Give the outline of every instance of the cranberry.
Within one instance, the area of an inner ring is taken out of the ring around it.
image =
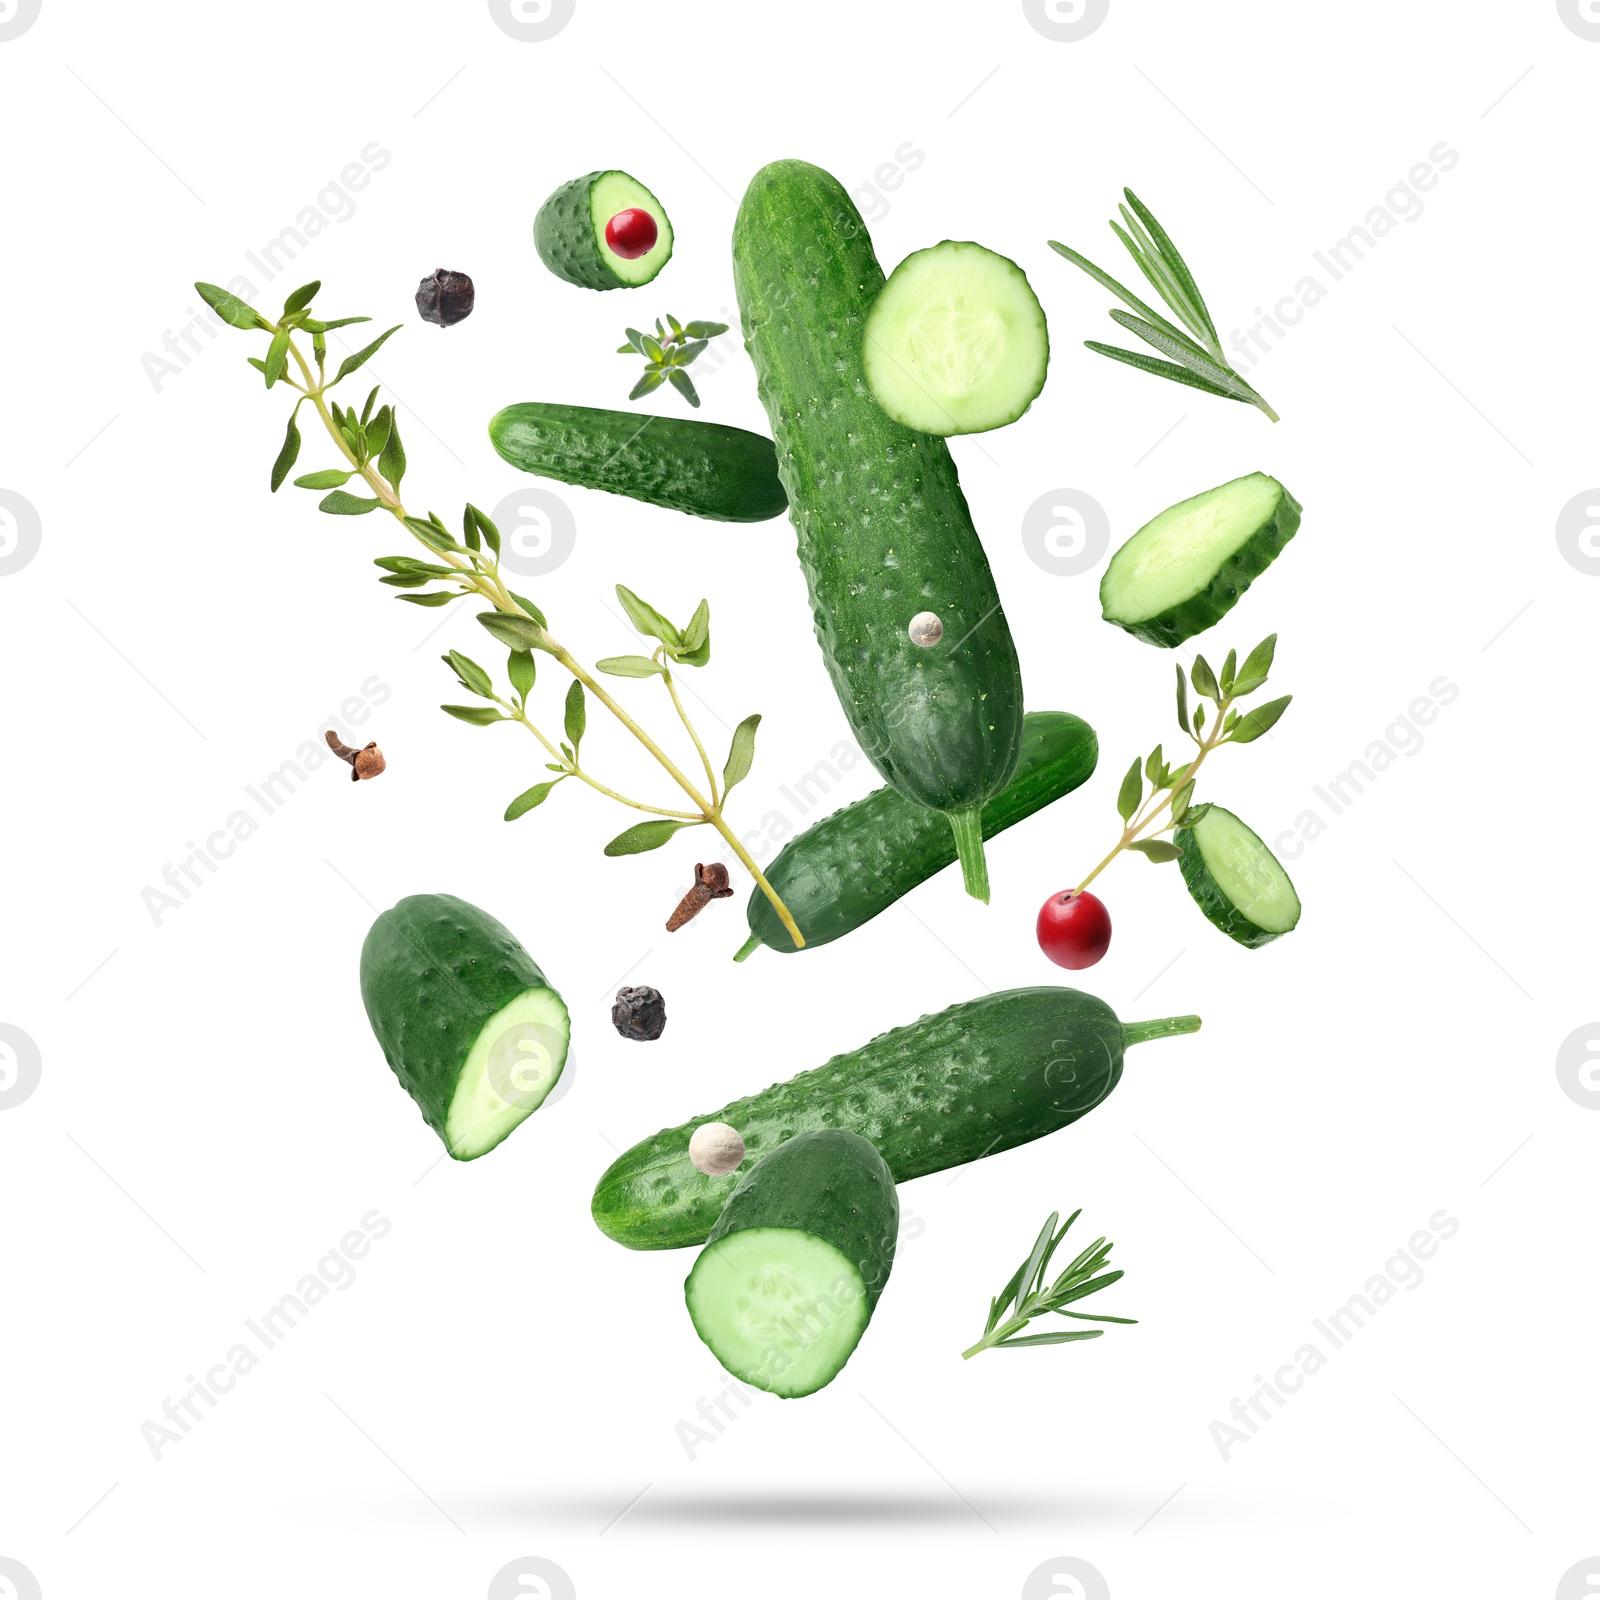
[[[606,244],[611,251],[623,259],[633,260],[644,256],[656,245],[658,238],[657,222],[646,210],[630,207],[618,213],[608,221],[605,231]]]
[[[1108,949],[1112,934],[1111,920],[1103,903],[1094,894],[1072,890],[1052,895],[1041,908],[1037,919],[1036,932],[1039,945],[1052,962],[1064,968],[1080,970],[1098,963]]]

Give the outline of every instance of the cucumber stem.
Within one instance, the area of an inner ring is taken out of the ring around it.
[[[742,962],[754,951],[761,947],[762,942],[759,935],[752,934],[740,948],[733,958],[737,962]]]
[[[1192,1033],[1200,1030],[1203,1021],[1198,1015],[1185,1015],[1123,1024],[1125,1048],[1152,1040]]]
[[[953,832],[962,870],[964,885],[968,894],[986,904],[990,901],[990,889],[982,832],[981,809],[976,807],[963,811],[946,813]]]

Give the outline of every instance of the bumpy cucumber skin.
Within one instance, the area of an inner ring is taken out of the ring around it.
[[[610,1165],[597,1184],[590,1209],[602,1233],[633,1249],[667,1249],[704,1243],[738,1177],[704,1175],[689,1161],[688,1143],[695,1128],[708,1121],[724,1121],[740,1132],[751,1160],[803,1132],[832,1126],[857,1133],[874,1143],[897,1183],[978,1159],[1048,1135],[1081,1117],[1104,1100],[1120,1080],[1125,1042],[1124,1028],[1109,1007],[1089,994],[1065,988],[1044,987],[1008,991],[967,1002],[881,1035],[863,1048],[636,1144]]]
[[[712,520],[739,522],[766,521],[781,514],[788,505],[771,440],[753,432],[704,421],[653,416],[572,405],[526,402],[503,408],[489,422],[489,436],[498,455],[520,470],[588,488],[604,490]]]
[[[371,1026],[392,1070],[419,1108],[425,1121],[444,1141],[447,1115],[460,1073],[485,1023],[519,994],[538,987],[557,993],[511,932],[492,916],[451,894],[420,894],[406,897],[376,919],[363,944],[360,966],[361,992]]]
[[[1174,843],[1180,850],[1179,867],[1190,895],[1209,921],[1236,942],[1248,948],[1257,948],[1275,941],[1293,928],[1274,933],[1257,925],[1234,904],[1216,883],[1206,864],[1192,828],[1181,828],[1174,833]]]
[[[892,1269],[899,1227],[899,1203],[894,1177],[873,1142],[844,1129],[824,1128],[800,1134],[773,1149],[745,1172],[731,1191],[705,1243],[709,1246],[731,1233],[750,1228],[783,1228],[803,1231],[833,1246],[860,1271],[870,1310],[875,1307]]]
[[[785,845],[765,873],[795,918],[810,951],[848,934],[886,910],[906,893],[957,860],[954,839],[941,817],[905,800],[891,788],[882,788],[821,820]],[[1094,771],[1098,754],[1097,736],[1087,723],[1067,712],[1036,712],[1025,715],[1021,754],[1015,776],[982,810],[982,831],[986,841],[1082,785]],[[784,954],[797,949],[764,893],[753,890],[747,906],[747,926],[761,943]]]
[[[884,414],[866,385],[861,352],[865,318],[885,280],[861,217],[842,185],[820,168],[793,159],[765,166],[753,179],[740,206],[733,241],[734,275],[745,339],[773,431],[820,644],[840,703],[865,754],[888,783],[917,804],[943,812],[970,812],[1004,787],[1015,770],[1021,745],[1022,689],[1018,656],[948,448],[942,439],[907,429]],[[940,644],[919,648],[907,635],[911,617],[929,609],[945,626]]]
[[[536,250],[549,271],[562,279],[587,289],[604,290],[642,286],[623,279],[610,267],[594,231],[590,197],[594,183],[620,169],[598,169],[561,185],[541,206],[535,218],[533,233]],[[651,279],[667,264],[672,252],[670,247]]]
[[[1121,621],[1105,610],[1104,577],[1100,588],[1104,619],[1143,641],[1159,647],[1171,648],[1218,623],[1232,608],[1255,579],[1265,572],[1299,528],[1303,507],[1280,482],[1280,495],[1272,515],[1228,560],[1205,590],[1155,616],[1136,622]]]

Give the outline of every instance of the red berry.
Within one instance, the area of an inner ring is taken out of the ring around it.
[[[1111,920],[1103,903],[1093,893],[1065,891],[1049,897],[1038,914],[1036,932],[1039,945],[1052,962],[1064,968],[1078,970],[1093,966],[1106,954],[1111,938]]]
[[[656,245],[658,238],[657,222],[646,210],[631,207],[614,215],[606,225],[605,238],[608,248],[623,259],[633,260],[644,256]]]

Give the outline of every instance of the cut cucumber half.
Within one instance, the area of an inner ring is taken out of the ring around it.
[[[592,172],[562,185],[541,206],[534,223],[534,242],[540,257],[553,274],[582,287],[601,290],[638,286],[652,281],[671,258],[674,234],[664,208],[651,192],[629,174],[613,169]],[[657,227],[657,241],[647,252],[631,260],[610,247],[606,238],[607,223],[621,212],[640,209],[650,214]]]
[[[1044,387],[1050,349],[1046,319],[1023,271],[1012,261],[975,243],[946,241],[908,256],[894,271],[872,305],[864,330],[863,363],[867,382],[883,411],[903,425],[933,435],[947,436],[988,431],[1018,420]]]
[[[407,897],[377,919],[368,934],[361,954],[361,989],[369,1020],[391,1068],[455,1160],[470,1161],[493,1149],[543,1102],[560,1078],[568,1050],[570,1020],[563,1001],[512,934],[493,917],[453,895],[426,894]]]
[[[1138,530],[1115,552],[1099,586],[1104,619],[1154,646],[1172,647],[1218,623],[1255,579],[1268,568],[1300,525],[1302,507],[1277,479],[1256,471],[1169,507]]]
[[[685,1284],[686,1302],[696,1331],[728,1372],[740,1380],[788,1399],[811,1394],[828,1384],[845,1365],[864,1332],[892,1266],[899,1221],[898,1200],[892,1176],[877,1149],[864,1137],[837,1128],[797,1134],[760,1159],[733,1189]]]
[[[1297,927],[1302,905],[1288,875],[1264,842],[1233,813],[1213,804],[1195,825],[1178,830],[1174,841],[1181,851],[1180,868],[1190,894],[1210,922],[1235,941],[1252,949],[1271,942]]]

